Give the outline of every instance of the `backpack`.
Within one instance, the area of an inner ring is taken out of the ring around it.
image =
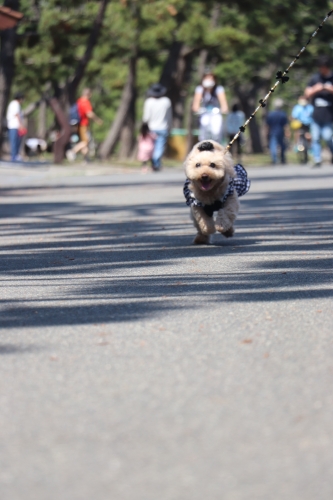
[[[72,105],[69,110],[69,121],[70,125],[77,125],[80,121],[80,117],[78,109],[77,103],[76,103]]]
[[[220,108],[220,104],[216,93],[217,85],[215,85],[211,93],[207,92],[206,93],[204,88],[203,87],[202,99],[202,103],[203,107],[207,108],[207,109],[215,107]]]

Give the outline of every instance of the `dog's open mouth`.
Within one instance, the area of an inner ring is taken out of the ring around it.
[[[205,191],[209,190],[211,187],[212,181],[209,176],[203,175],[200,180],[201,182],[201,189]]]

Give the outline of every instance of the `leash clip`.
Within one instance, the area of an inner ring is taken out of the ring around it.
[[[289,77],[287,76],[283,76],[283,75],[282,71],[278,71],[276,74],[276,79],[281,81],[282,84],[287,83],[285,82],[289,81]]]

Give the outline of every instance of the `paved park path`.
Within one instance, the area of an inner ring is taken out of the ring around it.
[[[0,500],[331,500],[333,496],[333,319],[332,296],[333,240],[333,165],[316,169],[294,166],[248,169],[253,182],[250,193],[243,198],[234,238],[227,240],[217,234],[211,247],[191,246],[194,233],[182,195],[183,173],[174,169],[144,176],[132,171],[114,172],[109,168],[97,166],[81,167],[19,168],[0,167],[1,221],[0,446]]]

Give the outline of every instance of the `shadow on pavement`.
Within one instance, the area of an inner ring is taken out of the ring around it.
[[[22,353],[32,352],[35,349],[31,347],[18,346],[10,344],[0,344],[0,356],[3,355],[15,354]]]
[[[182,302],[182,297],[191,296],[196,307],[202,296],[211,301],[227,302],[297,300],[332,296],[332,257],[328,252],[332,250],[333,200],[331,189],[320,189],[265,193],[255,193],[242,200],[240,217],[236,223],[237,236],[229,241],[215,234],[214,244],[208,247],[191,246],[194,232],[188,217],[188,210],[182,200],[178,203],[163,203],[112,205],[112,189],[115,185],[95,185],[96,199],[107,190],[111,193],[109,204],[95,204],[79,202],[36,202],[34,191],[18,188],[6,189],[6,196],[32,195],[31,201],[1,205],[0,220],[2,232],[10,242],[2,244],[1,272],[2,286],[17,287],[18,299],[2,298],[2,327],[17,327],[101,323],[135,320],[188,306],[188,301]],[[214,273],[213,260],[224,256],[238,259],[228,272],[220,272],[218,264]],[[6,346],[0,347],[0,353],[6,353]],[[68,187],[53,188],[66,191]]]

